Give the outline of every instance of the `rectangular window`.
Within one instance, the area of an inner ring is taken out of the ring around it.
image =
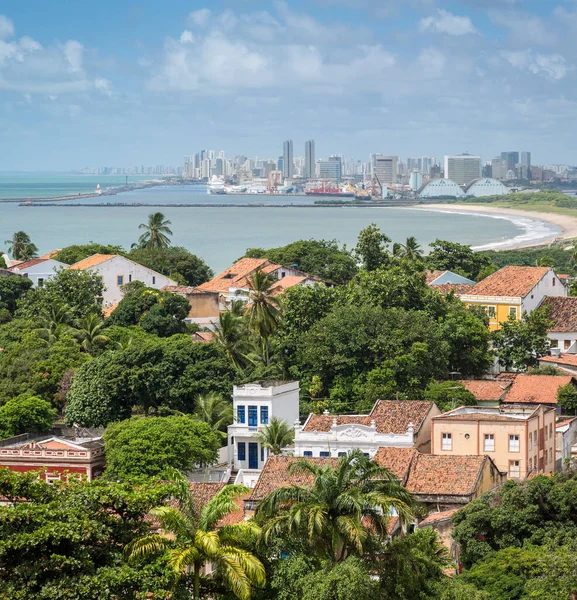
[[[238,461],[242,461],[246,460],[246,443],[244,442],[239,442],[237,443],[238,455]]]
[[[549,436],[552,437],[553,435],[553,425],[554,424],[550,423],[549,428]]]
[[[555,283],[555,277],[553,277],[552,280],[552,286],[555,287],[555,286],[556,281]]]
[[[152,278],[152,283],[154,286],[155,282],[155,278],[156,279],[154,275]]]
[[[557,348],[558,346],[558,340],[556,339],[551,338],[550,341],[550,347],[553,348]]]
[[[564,349],[567,350],[570,348],[571,344],[571,340],[564,340]]]
[[[496,307],[494,306],[488,306],[487,309],[487,314],[490,319],[495,319],[496,317]]]
[[[248,423],[249,427],[257,427],[258,425],[258,407],[256,406],[248,406]]]
[[[304,457],[312,457],[313,455],[312,451],[304,451]]]
[[[43,287],[44,285],[44,279],[42,278],[38,278],[38,279],[37,283],[38,287]]]
[[[450,433],[443,433],[442,436],[442,450],[452,450],[452,434]]]
[[[118,275],[117,278],[117,286],[122,286],[124,282],[124,276],[122,275]]]
[[[346,456],[347,453],[345,452],[338,452],[338,457],[341,457]]]
[[[264,449],[261,445],[261,462],[263,462],[264,464],[265,458],[265,454]]]
[[[510,308],[509,306],[509,318],[515,320],[517,319],[517,309],[515,306],[511,306]]]
[[[520,474],[520,461],[516,460],[512,461],[509,461],[509,477],[512,478],[519,478]]]
[[[532,437],[529,433],[528,440],[528,449],[531,450],[532,450],[533,443],[532,442]]]
[[[533,444],[536,449],[538,447],[537,438],[537,433],[536,429],[533,433]]]
[[[268,407],[266,406],[261,406],[260,411],[260,423],[265,425],[269,423],[268,414]]]
[[[321,451],[320,453],[320,457],[326,458],[330,457],[330,452],[326,451]]]
[[[520,444],[519,435],[509,435],[509,452],[519,452],[520,450]]]
[[[129,274],[128,278],[129,277],[128,281],[129,279],[129,282],[132,282],[132,274]]]
[[[493,452],[495,449],[495,445],[494,434],[485,434],[484,437],[484,451],[488,451]]]
[[[246,417],[245,406],[238,406],[237,409],[237,419],[238,423],[243,424],[245,424],[246,420]]]
[[[98,306],[102,306],[103,304],[103,298],[101,297],[97,297],[96,299],[96,303]]]

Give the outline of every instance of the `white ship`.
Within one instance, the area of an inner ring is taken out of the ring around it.
[[[213,175],[207,185],[207,191],[209,195],[220,195],[225,194],[225,185],[224,180],[220,179]]]

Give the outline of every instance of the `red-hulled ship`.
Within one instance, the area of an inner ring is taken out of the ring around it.
[[[327,196],[350,197],[354,197],[354,190],[347,190],[337,187],[327,186],[323,180],[322,187],[308,188],[305,189],[305,194],[313,196]]]

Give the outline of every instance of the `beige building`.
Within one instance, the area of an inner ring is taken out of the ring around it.
[[[506,473],[508,478],[522,479],[533,473],[551,473],[555,471],[556,455],[555,431],[556,427],[556,412],[554,408],[542,405],[535,406],[515,404],[498,407],[460,407],[432,419],[432,453],[438,455],[488,455],[502,473]]]

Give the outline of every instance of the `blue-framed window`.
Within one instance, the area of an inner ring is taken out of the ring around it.
[[[347,453],[345,452],[338,452],[338,457],[341,457],[346,456]]]
[[[312,457],[313,455],[312,451],[304,451],[304,457]]]
[[[260,409],[260,423],[265,425],[268,424],[269,420],[269,414],[268,407],[266,406],[261,406]]]
[[[256,406],[248,406],[248,423],[249,427],[257,427],[258,425],[258,407]]]
[[[117,284],[118,286],[122,286],[124,282],[124,278],[123,275],[118,275],[117,278]]]
[[[246,443],[244,442],[239,442],[237,443],[237,447],[238,461],[242,461],[246,460]]]
[[[237,419],[238,423],[244,424],[246,421],[246,417],[245,406],[238,406],[237,409]]]
[[[264,449],[261,445],[260,454],[261,452],[261,462],[263,462],[264,464],[265,458],[265,454]]]
[[[326,451],[321,451],[320,453],[320,457],[322,457],[326,458],[330,457],[330,452]]]

